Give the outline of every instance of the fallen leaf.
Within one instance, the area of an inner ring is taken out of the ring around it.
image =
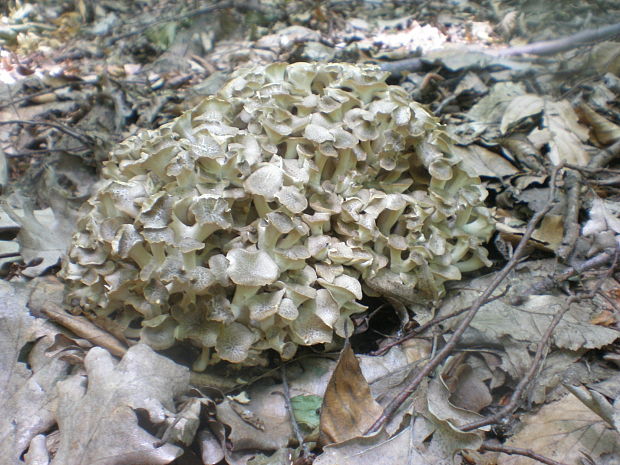
[[[480,309],[466,332],[465,337],[474,337],[477,343],[484,341],[496,342],[503,336],[509,336],[517,341],[536,343],[540,340],[556,313],[566,305],[565,301],[562,297],[550,295],[531,295],[523,302],[516,305],[511,305],[511,299],[519,296],[540,278],[531,270],[536,266],[536,262],[530,262],[530,267],[519,270],[506,284],[510,284],[511,288],[506,297],[489,303]],[[611,343],[618,338],[618,331],[589,323],[592,316],[599,308],[590,301],[584,301],[578,306],[573,306],[566,312],[553,334],[551,341],[556,348],[572,350],[600,348]],[[471,280],[466,289],[462,289],[456,294],[450,295],[443,301],[438,315],[442,316],[467,306],[479,295],[480,289],[485,289],[490,279],[494,277],[495,273]],[[459,319],[455,318],[448,323],[452,329],[458,323]],[[548,275],[553,272],[545,271],[542,275]]]
[[[274,386],[273,383],[263,382],[265,383],[257,383],[248,390],[248,396],[251,400],[248,404],[242,405],[227,398],[221,403],[217,405],[217,420],[230,428],[230,433],[228,437],[232,447],[232,451],[255,450],[276,450],[285,447],[293,436],[293,432],[290,419],[280,385]]]
[[[415,451],[411,449],[411,441],[412,429],[408,427],[394,437],[388,438],[386,432],[381,432],[376,435],[367,437],[358,437],[339,443],[326,446],[323,453],[314,460],[313,465],[358,465],[362,464],[385,465],[399,464],[420,465],[425,465],[429,463]]]
[[[335,369],[326,388],[320,419],[320,443],[324,445],[332,443],[339,443],[355,437],[362,436],[365,432],[377,419],[381,414],[383,409],[372,397],[369,386],[360,369],[359,363],[347,341],[342,351]]]
[[[449,371],[444,368],[442,371],[442,378],[449,388],[449,399],[450,403],[457,407],[473,412],[477,413],[492,403],[492,397],[488,387],[482,378],[482,371],[474,369],[470,364],[461,362],[454,368],[451,367]],[[446,362],[446,367],[448,367],[449,362]]]
[[[508,446],[530,449],[551,459],[570,465],[580,464],[585,452],[596,462],[603,454],[620,454],[620,434],[608,428],[606,423],[572,395],[568,395],[559,400],[543,406],[538,412],[524,415],[521,430],[508,440],[506,444]],[[534,465],[539,463],[527,457],[513,455],[509,456],[503,454],[499,456],[498,465]]]
[[[564,230],[563,228],[564,216],[549,214],[544,217],[539,226],[532,235],[532,238],[543,244],[549,250],[556,251],[560,246],[562,242]]]
[[[569,385],[565,385],[566,388],[593,412],[605,421],[619,433],[620,433],[620,395],[616,398],[613,405],[599,392],[582,387],[573,386]]]
[[[589,106],[585,103],[581,102],[577,107],[576,110],[583,121],[587,122],[592,129],[597,141],[603,145],[611,144],[620,139],[620,127],[597,113]]]
[[[106,350],[96,347],[90,350],[84,360],[87,378],[78,374],[58,383],[59,403],[56,416],[60,433],[58,450],[51,465],[121,465],[132,464],[157,465],[169,463],[182,454],[182,449],[171,444],[158,445],[159,439],[140,427],[136,410],[145,410],[151,423],[160,425],[168,417],[175,416],[173,399],[188,389],[189,370],[156,353],[146,345],[138,344],[129,349],[118,364]]]
[[[472,144],[467,146],[454,146],[453,151],[462,161],[464,169],[473,176],[484,176],[498,178],[515,174],[519,171],[514,165],[500,155],[477,144]]]
[[[29,351],[28,360],[22,360],[20,355],[25,348],[39,336],[38,332],[39,320],[31,316],[26,305],[31,290],[24,285],[0,281],[0,387],[0,415],[5,421],[0,422],[0,456],[9,463],[21,463],[20,456],[29,446],[34,437],[50,429],[54,423],[54,412],[57,400],[56,383],[65,377],[68,364],[56,358],[47,357],[44,352],[53,342],[53,338],[43,337]]]
[[[588,139],[588,129],[578,122],[578,117],[569,102],[564,100],[559,102],[546,101],[545,105],[543,123],[548,133],[549,152],[548,157],[553,164],[557,165],[563,162],[584,166],[588,163],[590,157],[582,143]]]
[[[320,420],[319,412],[323,400],[321,397],[313,395],[302,395],[291,398],[291,402],[295,418],[298,423],[307,427],[312,430],[318,427]]]
[[[524,95],[516,96],[507,106],[501,120],[500,127],[500,131],[502,134],[506,134],[508,130],[516,126],[525,119],[531,116],[533,116],[542,112],[544,107],[544,99],[537,95],[531,94],[526,94]]]
[[[66,252],[73,232],[74,226],[70,216],[54,212],[52,217],[44,215],[37,215],[29,206],[24,206],[22,216],[6,204],[3,205],[5,211],[13,221],[19,224],[20,230],[16,238],[20,246],[20,253],[25,263],[38,259],[43,259],[37,266],[29,267],[22,272],[25,276],[32,277],[39,275],[49,268],[57,264]]]

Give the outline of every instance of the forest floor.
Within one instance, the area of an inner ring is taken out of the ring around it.
[[[270,0],[224,1],[14,0],[0,5],[0,416],[8,420],[0,424],[0,462],[13,465],[252,464],[333,464],[620,465],[620,276],[619,271],[620,197],[620,31],[618,2],[605,0],[542,2],[521,0],[455,1]],[[190,357],[173,348],[157,352],[66,304],[63,280],[57,276],[75,230],[80,206],[94,193],[108,155],[127,137],[162,126],[217,92],[235,70],[275,62],[369,62],[390,73],[387,83],[401,86],[443,124],[466,171],[482,178],[496,231],[487,246],[491,265],[448,284],[445,297],[422,309],[365,295],[368,312],[354,318],[357,327],[349,344],[327,344],[323,350],[302,350],[286,364],[273,357],[264,366],[240,369],[225,363],[194,372]]]

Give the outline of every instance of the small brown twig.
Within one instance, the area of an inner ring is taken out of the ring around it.
[[[435,318],[428,322],[413,329],[406,335],[398,339],[371,353],[370,355],[377,356],[385,354],[389,349],[415,337],[429,328],[438,324],[467,312],[467,311],[471,310],[471,306],[469,306],[444,316]],[[509,289],[508,287],[499,294],[488,299],[482,304],[484,305],[494,301],[505,296]]]
[[[573,265],[562,272],[550,277],[546,277],[534,283],[525,295],[519,297],[522,298],[532,295],[542,294],[552,289],[561,283],[573,277],[591,269],[605,265],[613,259],[615,254],[615,250],[609,249],[581,263]]]
[[[0,103],[0,109],[9,106],[26,101],[38,96],[47,94],[55,92],[56,90],[60,90],[68,87],[80,85],[90,84],[89,82],[77,81],[53,87],[47,88],[35,93],[29,94],[23,97],[18,98],[5,102]]]
[[[518,455],[530,458],[537,461],[547,465],[565,465],[565,464],[546,457],[536,453],[531,450],[527,449],[512,447],[497,445],[486,442],[485,441],[480,448],[481,451],[489,451],[498,452],[510,455]]]
[[[1,253],[0,255],[0,259],[11,258],[22,256],[20,252],[9,252],[7,253]]]
[[[606,40],[620,34],[620,23],[607,26],[594,29],[585,30],[576,34],[555,40],[543,41],[517,47],[512,47],[498,51],[496,55],[504,57],[509,56],[514,56],[526,54],[544,56],[556,54],[596,42]]]
[[[620,34],[620,23],[595,29],[585,30],[573,35],[555,40],[537,42],[523,46],[515,47],[511,47],[494,51],[481,52],[480,50],[472,49],[484,56],[486,54],[491,60],[495,57],[503,57],[516,56],[525,54],[541,56],[551,55],[566,51],[596,42],[606,40],[616,35]],[[408,58],[390,62],[380,63],[381,69],[392,73],[398,75],[404,71],[414,72],[423,70],[428,61],[423,58]]]
[[[39,312],[46,316],[49,320],[54,322],[65,328],[70,330],[78,336],[86,339],[93,344],[104,348],[117,357],[123,357],[127,351],[127,347],[110,333],[100,328],[84,317],[70,314],[64,310],[61,306],[56,303],[45,299],[43,295],[36,295],[44,291],[35,290],[28,304],[29,308],[34,312]]]
[[[251,10],[261,12],[266,11],[265,7],[255,0],[228,0],[208,6],[190,10],[185,13],[166,17],[159,17],[156,19],[140,25],[133,25],[130,31],[109,38],[106,42],[106,46],[114,45],[119,40],[135,35],[139,34],[156,25],[168,22],[176,22],[187,18],[194,17],[222,9],[233,8],[237,8],[243,11]]]
[[[580,234],[580,227],[578,217],[581,205],[580,191],[582,178],[580,173],[575,171],[567,171],[565,178],[565,182],[564,189],[566,193],[566,200],[567,204],[563,224],[563,228],[564,232],[561,246],[558,248],[557,255],[565,262],[569,262],[572,255],[575,249],[576,244]]]
[[[425,68],[426,64],[422,59],[413,57],[415,58],[409,58],[388,62],[378,63],[381,69],[381,70],[389,72],[394,75],[397,76],[404,71],[413,72],[421,71]]]
[[[87,136],[80,134],[61,124],[43,121],[29,120],[10,120],[6,121],[0,121],[0,125],[12,124],[21,125],[35,125],[48,126],[56,129],[69,136],[74,138],[87,145],[92,145],[92,140]]]
[[[382,414],[368,430],[366,434],[377,432],[394,414],[406,400],[417,388],[423,380],[449,356],[460,340],[462,336],[484,303],[517,265],[526,252],[528,242],[542,218],[550,211],[555,201],[556,188],[555,183],[558,171],[563,165],[558,165],[553,168],[551,177],[549,198],[545,204],[530,220],[524,234],[516,248],[512,257],[506,264],[495,276],[489,285],[475,301],[444,347],[440,349],[432,359],[428,362],[399,394],[387,405]]]
[[[310,451],[308,446],[305,442],[303,434],[295,417],[290,395],[290,392],[288,383],[285,362],[281,366],[281,376],[283,395],[287,410],[288,410],[292,426],[294,433],[298,441],[302,456],[308,456]]]
[[[586,168],[590,169],[594,169],[601,168],[607,165],[614,159],[620,156],[620,139],[613,144],[605,149],[599,152],[591,158]]]

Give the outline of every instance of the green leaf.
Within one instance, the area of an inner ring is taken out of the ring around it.
[[[323,401],[322,397],[314,395],[301,395],[291,398],[291,402],[295,418],[297,422],[306,426],[310,429],[313,430],[319,426],[319,410]]]

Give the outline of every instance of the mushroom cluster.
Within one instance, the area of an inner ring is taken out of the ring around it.
[[[293,356],[298,346],[327,343],[353,329],[348,317],[365,309],[360,302],[364,293],[382,294],[377,282],[388,282],[416,292],[420,299],[437,300],[444,291],[443,283],[488,264],[485,243],[494,227],[483,202],[486,193],[478,178],[468,175],[450,152],[450,141],[435,118],[424,107],[410,100],[403,88],[386,84],[387,74],[371,65],[299,63],[277,63],[236,72],[218,93],[159,129],[141,132],[120,144],[104,167],[102,188],[85,204],[62,272],[74,298],[87,311],[112,319],[128,338],[139,338],[156,349],[166,349],[181,340],[189,340],[203,350],[197,368],[222,360],[249,365],[259,363],[266,348],[277,350],[285,360]]]

